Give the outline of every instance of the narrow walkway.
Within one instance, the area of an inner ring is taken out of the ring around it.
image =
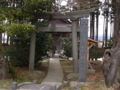
[[[62,83],[63,77],[63,73],[60,63],[59,58],[50,58],[49,65],[48,73],[46,77],[42,83],[41,84],[53,85],[60,84]]]
[[[40,84],[33,84],[23,85],[17,90],[24,90],[22,89],[30,90],[28,89],[41,90],[61,90],[59,89],[58,89],[57,85],[58,86],[62,84],[63,77],[63,73],[60,63],[59,58],[50,58],[49,62],[49,66],[48,73],[46,77],[42,83]],[[53,89],[49,86],[56,86],[56,87],[56,89]]]

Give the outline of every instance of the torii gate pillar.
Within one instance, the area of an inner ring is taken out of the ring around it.
[[[30,48],[29,61],[29,71],[33,71],[34,69],[35,56],[35,48],[36,44],[35,46],[36,40],[36,33],[31,33],[30,42]]]
[[[30,48],[29,61],[29,71],[34,71],[34,66],[35,58],[35,54],[36,40],[36,32],[32,32],[30,36]],[[36,27],[35,28],[37,29],[37,25],[36,24],[37,20],[33,21],[32,22],[34,26],[35,24]]]
[[[72,49],[73,63],[73,71],[74,73],[78,73],[78,49],[77,36],[77,19],[71,19],[72,23]]]

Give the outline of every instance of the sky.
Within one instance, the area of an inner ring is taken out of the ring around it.
[[[104,19],[103,15],[101,15],[99,17],[99,27],[98,25],[99,29],[98,34],[99,35],[98,40],[102,40],[103,38],[103,30],[104,26],[102,25],[104,25],[103,21],[104,23]],[[108,23],[108,40],[110,37],[110,23]],[[67,4],[64,0],[61,4],[64,6]],[[89,38],[90,35],[90,31],[89,29],[88,36]],[[103,3],[105,1],[103,0],[99,0]],[[102,14],[102,10],[101,13]],[[89,27],[90,29],[90,26]]]

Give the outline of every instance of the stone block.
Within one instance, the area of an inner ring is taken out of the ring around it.
[[[17,87],[19,88],[24,85],[24,83],[20,83],[20,85],[19,83]]]
[[[23,82],[25,83],[21,83],[17,85],[17,88],[19,88],[24,85],[34,84],[31,82]]]
[[[80,86],[76,85],[74,88],[74,90],[80,90]]]
[[[74,74],[76,73],[71,73],[67,75],[67,79],[71,79],[75,77],[78,77],[78,73]]]
[[[33,80],[33,84],[38,84],[38,80]]]
[[[70,88],[76,88],[74,87],[78,84],[77,83],[76,81],[71,81],[70,84]]]
[[[63,83],[63,87],[67,86],[68,85],[68,81],[64,81]]]
[[[50,90],[56,90],[56,85],[50,85]]]
[[[11,90],[16,90],[17,88],[17,82],[13,82],[11,86]]]
[[[63,85],[61,84],[57,84],[56,86],[56,90],[61,90],[63,87]]]
[[[52,90],[50,85],[46,85],[42,87],[38,90]],[[54,90],[54,89],[53,88],[53,90]]]
[[[93,69],[89,69],[88,68],[87,73],[95,73],[95,70]]]

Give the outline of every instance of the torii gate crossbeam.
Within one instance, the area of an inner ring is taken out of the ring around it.
[[[59,13],[54,12],[56,13],[42,13],[44,14],[33,12],[29,12],[35,16],[35,19],[32,21],[37,22],[38,19],[54,19],[52,20],[57,19],[71,19],[72,23],[72,30],[71,28],[72,34],[72,47],[73,53],[72,51],[73,55],[73,61],[74,59],[73,68],[74,73],[78,73],[78,50],[77,46],[78,48],[77,41],[77,19],[85,17],[88,17],[90,13],[90,12],[94,12],[95,10],[95,8],[91,8],[93,9],[89,9],[78,11],[73,12]],[[34,70],[34,66],[35,52],[35,45],[36,37],[35,39],[36,34],[35,36],[36,33],[31,33],[30,47],[30,51],[29,66],[29,70],[32,71]]]
[[[90,12],[94,12],[95,10],[95,8],[93,8],[89,9],[83,10],[71,12],[58,12],[52,13],[54,12],[48,13],[43,13],[29,12],[29,13],[35,16],[34,19],[37,19],[35,20],[40,19],[69,19],[76,18],[76,19],[84,17],[88,17],[90,13]]]

